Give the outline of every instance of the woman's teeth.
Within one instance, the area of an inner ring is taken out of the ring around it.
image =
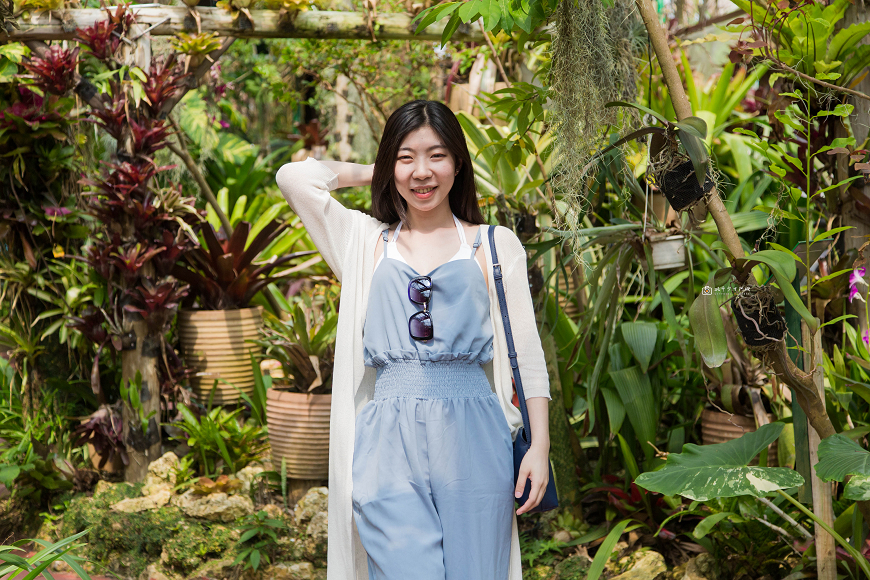
[[[436,188],[435,187],[431,187],[429,188],[418,189],[414,189],[412,190],[416,193],[424,194],[429,192]]]

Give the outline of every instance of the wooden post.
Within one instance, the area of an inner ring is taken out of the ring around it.
[[[843,226],[851,226],[853,229],[842,232],[845,251],[859,248],[870,238],[870,218],[866,209],[862,210],[858,202],[862,199],[865,206],[870,198],[870,186],[862,178],[840,189],[840,203]],[[859,148],[867,137],[870,124],[870,110],[865,103],[854,97],[847,97],[856,108],[850,118],[850,124]],[[847,313],[858,317],[847,321],[859,330],[859,337],[868,330],[867,304],[857,299],[847,304]],[[866,23],[870,18],[864,0],[857,0],[847,7],[841,26],[845,27],[857,23]],[[837,180],[848,178],[848,156],[841,153],[838,157],[838,169]],[[852,88],[866,94],[870,91],[870,77],[865,75],[861,81]],[[837,123],[837,136],[846,136],[846,130],[841,123]],[[865,37],[858,43],[862,45],[870,43],[870,39]],[[865,250],[865,257],[870,258],[870,251]]]
[[[834,538],[816,523],[815,530],[815,546],[817,558],[817,572],[819,580],[836,580],[836,555]],[[821,333],[817,332],[812,338],[805,322],[801,324],[803,345],[808,352],[803,353],[803,363],[805,369],[813,369],[813,379],[824,404],[823,367],[821,340]],[[812,469],[811,481],[813,500],[813,510],[816,516],[832,528],[834,522],[832,500],[832,484],[821,481]],[[810,425],[809,430],[809,449],[811,466],[818,463],[818,449],[820,438],[816,431]]]

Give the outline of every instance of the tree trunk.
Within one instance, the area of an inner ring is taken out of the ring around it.
[[[122,380],[131,392],[137,388],[137,372],[141,381],[139,388],[140,409],[133,409],[128,402],[123,405],[123,434],[130,461],[125,470],[125,480],[129,482],[144,481],[150,463],[160,456],[161,444],[159,421],[160,417],[160,385],[158,375],[158,363],[161,346],[160,335],[149,334],[146,321],[133,322],[131,348],[122,352]],[[153,414],[147,421],[147,429],[143,430],[141,418]]]

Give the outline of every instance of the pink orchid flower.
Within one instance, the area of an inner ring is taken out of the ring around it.
[[[866,267],[862,266],[853,270],[850,275],[849,284],[850,286],[854,286],[858,284],[862,284],[867,285],[863,278],[866,276]]]
[[[864,331],[862,335],[862,340],[865,345],[869,350],[870,348],[870,329]]]

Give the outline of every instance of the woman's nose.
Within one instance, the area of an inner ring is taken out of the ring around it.
[[[426,163],[423,162],[416,164],[412,173],[412,177],[419,179],[425,179],[432,175],[432,171],[431,170]]]

